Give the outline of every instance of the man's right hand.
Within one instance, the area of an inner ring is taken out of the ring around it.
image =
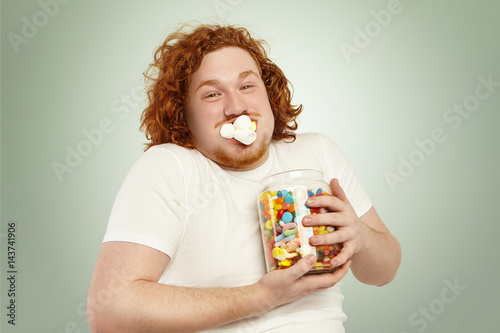
[[[108,242],[103,244],[97,260],[88,295],[87,306],[89,323],[92,332],[118,332],[123,333],[142,332],[196,332],[264,313],[280,305],[294,301],[315,291],[333,286],[348,272],[350,261],[348,261],[335,272],[315,275],[305,275],[315,264],[317,258],[313,255],[303,258],[290,268],[271,272],[265,275],[257,282],[251,285],[229,288],[203,288],[179,287],[157,283],[171,259],[167,255],[159,251],[143,245],[125,242]]]
[[[282,270],[272,271],[261,278],[254,286],[260,294],[261,298],[255,306],[258,307],[261,313],[266,312],[278,306],[294,301],[310,294],[318,290],[328,288],[333,286],[337,283],[347,274],[350,264],[350,260],[339,267],[339,269],[332,273],[305,275],[313,267],[317,261],[315,255],[308,255],[300,260],[292,267]]]

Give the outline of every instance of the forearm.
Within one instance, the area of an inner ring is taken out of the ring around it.
[[[232,288],[191,288],[170,286],[144,280],[140,280],[132,283],[104,307],[96,317],[96,326],[100,327],[94,332],[118,332],[122,333],[135,332],[147,333],[152,332],[194,332],[219,326],[223,324],[259,314],[269,310],[272,306],[261,301],[264,297],[257,284],[248,286]]]
[[[396,238],[387,232],[379,232],[365,225],[365,229],[364,240],[365,238],[364,246],[352,256],[351,270],[356,278],[363,283],[380,286],[387,284],[393,280],[397,272],[401,259],[401,249],[399,243]]]
[[[156,250],[137,244],[121,242],[109,242],[102,245],[90,285],[87,303],[87,314],[90,328],[93,333],[115,333],[195,332],[219,326],[230,322],[264,313],[280,305],[288,303],[321,289],[332,287],[345,276],[349,268],[350,261],[346,262],[335,273],[312,276],[305,276],[317,262],[314,255],[307,256],[286,270],[276,270],[266,274],[257,282],[251,285],[231,288],[194,288],[165,285],[156,282],[170,259]],[[283,293],[283,286],[287,286],[287,292]]]

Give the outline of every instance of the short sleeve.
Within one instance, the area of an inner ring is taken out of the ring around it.
[[[326,175],[329,179],[338,178],[340,185],[343,189],[348,199],[359,217],[363,215],[373,206],[371,201],[364,189],[347,157],[338,145],[332,140],[326,136],[318,134],[323,150],[325,156],[325,160],[327,164],[327,170]]]
[[[133,242],[154,248],[172,257],[175,253],[184,233],[184,217],[185,187],[186,179],[182,163],[177,154],[166,146],[156,146],[151,148],[141,156],[128,173],[115,199],[103,242],[118,241]]]

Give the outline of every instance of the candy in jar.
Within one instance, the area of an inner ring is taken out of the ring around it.
[[[309,208],[306,204],[308,197],[316,196],[331,195],[330,187],[324,179],[321,171],[308,169],[283,172],[270,176],[262,181],[264,188],[258,198],[258,206],[263,245],[266,259],[267,272],[291,267],[303,257],[314,253],[318,260],[312,270],[306,274],[333,272],[336,268],[331,267],[329,261],[340,252],[342,245],[338,244],[315,246],[310,245],[309,238],[314,235],[327,233],[335,230],[334,226],[324,226],[306,227],[302,225],[302,220],[305,216],[326,212],[325,208]]]

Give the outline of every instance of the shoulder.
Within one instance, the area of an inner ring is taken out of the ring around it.
[[[334,140],[325,134],[313,132],[308,132],[310,133],[302,133],[297,135],[298,139],[300,136],[300,140],[310,143],[320,143],[324,145],[331,145],[336,146],[338,147]]]
[[[161,160],[171,158],[186,159],[195,158],[198,152],[193,149],[189,149],[170,143],[162,144],[153,146],[144,153],[143,158],[146,159],[156,159]]]
[[[326,174],[333,171],[337,172],[344,169],[346,164],[348,161],[347,157],[341,148],[336,143],[333,139],[321,133],[302,133],[296,135],[296,140],[291,143],[282,142],[275,148],[283,158],[283,155],[292,156],[295,160],[299,155],[301,160],[310,160],[318,168],[322,168]]]
[[[292,142],[288,142],[283,140],[273,142],[279,148],[288,148],[301,151],[302,150],[313,150],[317,149],[329,151],[335,151],[340,150],[339,146],[329,137],[321,133],[310,132],[306,133],[300,133],[296,134],[296,139]]]
[[[308,132],[306,133],[297,133],[296,135],[296,139],[295,141],[299,143],[312,143],[316,142],[321,139],[321,138],[323,135],[319,133],[312,132]]]
[[[296,137],[295,141],[291,142],[288,142],[284,140],[283,140],[279,142],[287,143],[304,144],[311,143],[315,143],[332,142],[333,144],[333,140],[327,136],[321,133],[313,132],[307,132],[305,133],[296,133]]]
[[[164,185],[167,183],[185,183],[190,179],[192,174],[196,173],[196,169],[203,165],[206,158],[202,155],[197,150],[184,148],[173,144],[161,144],[152,147],[145,151],[132,166],[127,175],[126,182],[147,184],[155,184],[155,186]]]
[[[181,169],[186,169],[187,166],[199,164],[206,158],[194,149],[189,149],[173,144],[167,143],[169,144],[164,144],[156,145],[148,149],[137,161],[134,166],[153,170],[170,170],[178,168]]]

